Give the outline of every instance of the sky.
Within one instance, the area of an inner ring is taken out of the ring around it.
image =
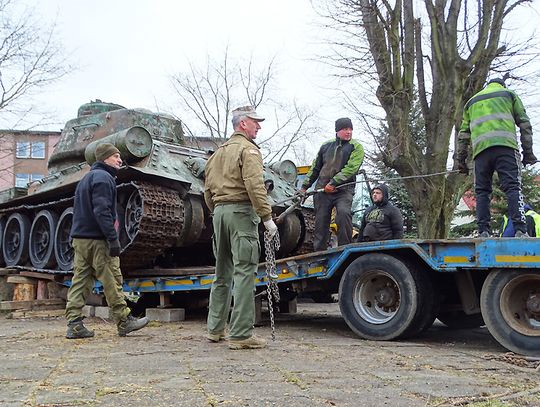
[[[200,0],[193,2],[163,0],[155,1],[133,0],[96,0],[92,1],[68,0],[45,0],[35,3],[25,0],[28,4],[35,4],[36,9],[45,21],[56,21],[59,36],[77,68],[47,95],[45,103],[56,109],[55,115],[62,123],[75,116],[78,106],[96,98],[130,107],[144,107],[153,110],[169,111],[175,108],[176,99],[170,84],[170,75],[188,70],[188,62],[203,63],[208,55],[219,57],[228,45],[232,56],[240,61],[248,61],[253,52],[254,60],[266,61],[277,54],[278,87],[284,99],[300,98],[316,105],[322,94],[318,87],[324,67],[311,61],[318,41],[318,30],[314,23],[316,16],[308,0],[239,1]],[[181,117],[181,112],[173,112]]]
[[[322,135],[305,147],[315,151],[321,141],[332,136],[334,120],[339,117],[353,115],[343,107],[338,95],[340,89],[348,91],[347,82],[338,83],[328,66],[316,61],[318,55],[324,54],[327,33],[321,30],[318,18],[309,0],[203,0],[193,1],[163,0],[18,0],[18,4],[31,5],[44,25],[56,23],[56,32],[68,57],[75,67],[69,75],[35,99],[51,114],[53,119],[47,130],[59,130],[67,120],[74,118],[80,105],[95,99],[116,103],[131,108],[141,107],[156,111],[170,112],[182,118],[170,80],[172,74],[187,71],[189,62],[203,63],[208,55],[220,56],[227,45],[234,59],[247,62],[252,54],[255,60],[265,61],[277,54],[277,86],[280,99],[288,103],[294,99],[316,111]],[[536,0],[534,8],[523,11],[516,18],[515,27],[532,26],[538,21],[540,6]],[[526,106],[537,104],[538,93],[523,97]],[[540,120],[532,116],[533,128],[540,128]],[[356,130],[355,137],[368,142],[367,137]],[[259,113],[270,114],[262,105]],[[535,150],[540,152],[540,143],[536,142]]]

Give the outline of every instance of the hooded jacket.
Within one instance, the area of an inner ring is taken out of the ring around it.
[[[401,239],[403,236],[403,219],[400,210],[391,204],[388,199],[389,195],[388,186],[381,184],[374,187],[371,192],[376,189],[380,190],[383,194],[383,198],[381,202],[375,203],[366,210],[362,219],[359,236],[362,241],[375,241],[395,239]]]
[[[81,238],[113,241],[117,239],[118,235],[115,224],[117,218],[116,193],[116,185],[115,178],[117,171],[114,167],[108,165],[101,161],[98,161],[92,165],[90,172],[83,177],[77,186],[75,193],[73,216],[73,221],[71,231],[71,238]]]

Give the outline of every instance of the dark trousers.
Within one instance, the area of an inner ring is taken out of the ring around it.
[[[338,190],[338,192],[332,194],[328,194],[323,192],[315,194],[314,198],[315,218],[314,243],[314,251],[327,250],[330,234],[330,227],[332,208],[336,208],[335,222],[337,227],[338,246],[352,243],[352,212],[351,212],[353,193],[347,190]]]
[[[499,179],[499,185],[502,191],[507,195],[508,215],[511,220],[516,230],[526,232],[526,223],[523,196],[521,190],[521,165],[520,156],[518,151],[508,147],[496,146],[487,149],[481,152],[474,160],[475,168],[475,175],[476,211],[478,229],[481,234],[483,231],[491,232],[490,223],[491,218],[490,211],[490,204],[492,189],[492,178],[495,171],[497,172]]]

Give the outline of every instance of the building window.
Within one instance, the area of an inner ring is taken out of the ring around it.
[[[30,143],[28,142],[17,142],[16,147],[16,158],[29,158],[30,156]]]
[[[17,142],[16,147],[16,158],[28,158],[45,159],[45,142],[40,141],[38,142]]]
[[[20,173],[16,174],[16,179],[15,186],[17,187],[21,187],[26,188],[28,183],[41,180],[44,176],[43,174],[27,174]]]
[[[28,183],[30,182],[30,174],[16,174],[16,178],[15,185],[17,187],[21,187],[26,188]]]
[[[44,159],[45,157],[45,142],[33,142],[31,145],[31,157],[34,158]]]

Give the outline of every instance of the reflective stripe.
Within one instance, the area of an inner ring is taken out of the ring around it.
[[[517,138],[515,133],[506,131],[490,131],[492,132],[485,133],[478,136],[472,139],[472,142],[473,148],[480,143],[489,139],[498,137],[501,138],[506,138],[517,143]]]
[[[471,128],[472,128],[478,125],[487,121],[494,120],[508,120],[513,121],[514,119],[513,115],[507,112],[501,112],[499,113],[495,113],[483,116],[471,121],[470,124]]]

